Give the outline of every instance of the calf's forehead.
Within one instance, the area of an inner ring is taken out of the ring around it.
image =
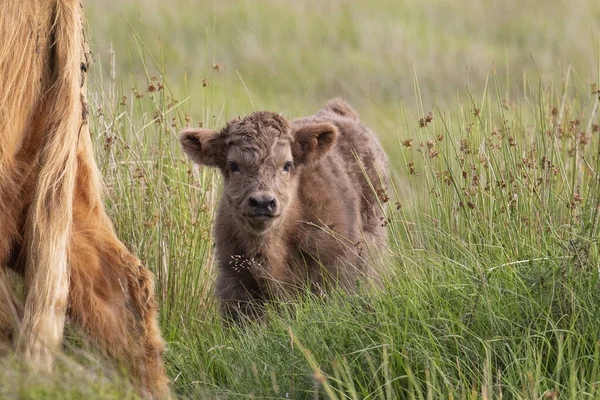
[[[275,138],[271,141],[256,142],[249,139],[242,144],[235,144],[230,147],[228,153],[228,160],[232,161],[241,162],[245,164],[258,166],[263,165],[274,165],[287,161],[291,156],[291,148],[289,139]]]
[[[290,145],[293,140],[292,128],[288,121],[278,114],[265,111],[253,113],[243,119],[232,120],[227,125],[224,131],[226,138],[225,143],[228,148],[229,158],[238,158],[252,162],[264,162],[270,159],[275,159],[275,163],[281,158],[285,158],[291,155]]]

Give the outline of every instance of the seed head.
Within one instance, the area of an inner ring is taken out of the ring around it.
[[[137,99],[145,97],[144,96],[144,94],[139,92],[137,88],[132,88],[132,92],[133,91],[135,96]]]
[[[380,188],[376,190],[376,193],[379,199],[382,203],[387,203],[389,200],[389,198],[386,192],[385,188]]]
[[[439,156],[439,152],[436,150],[435,150],[431,149],[433,150],[429,150],[429,154],[428,155],[430,159],[437,158]]]
[[[419,123],[420,127],[427,127],[428,124],[433,121],[433,116],[431,112],[429,112],[425,117],[421,118],[420,117]]]

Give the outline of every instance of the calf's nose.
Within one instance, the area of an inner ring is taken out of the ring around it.
[[[250,207],[255,215],[273,215],[277,208],[277,202],[274,196],[270,195],[254,195],[249,197],[248,203]]]

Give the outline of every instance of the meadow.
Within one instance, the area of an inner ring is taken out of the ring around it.
[[[91,127],[98,163],[106,185],[106,206],[120,236],[155,274],[161,329],[169,347],[165,357],[174,395],[181,398],[476,399],[567,399],[600,398],[600,259],[598,242],[600,213],[600,3],[592,0],[520,1],[328,1],[117,1],[87,0],[88,38],[95,59],[89,89]],[[290,119],[314,113],[335,95],[348,100],[380,138],[390,158],[393,184],[388,187],[387,220],[390,252],[383,289],[361,288],[355,294],[333,293],[325,300],[305,296],[282,309],[268,309],[267,321],[238,328],[222,325],[212,291],[216,272],[211,227],[219,194],[219,172],[192,166],[179,149],[177,134],[186,125],[219,128],[229,119],[263,108],[280,112]],[[27,382],[19,370],[7,367],[0,374],[0,398],[136,398],[136,394],[117,370],[91,350],[76,332],[69,330],[65,354],[59,361],[56,375]]]

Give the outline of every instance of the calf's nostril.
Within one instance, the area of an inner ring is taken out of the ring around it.
[[[274,210],[276,207],[276,202],[275,198],[271,198],[267,200],[267,205],[270,211]]]
[[[253,208],[254,208],[258,207],[259,203],[259,199],[255,197],[250,197],[249,200],[249,206]]]

